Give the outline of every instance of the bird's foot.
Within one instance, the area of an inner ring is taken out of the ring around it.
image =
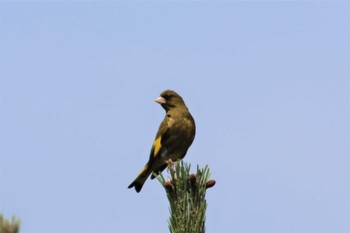
[[[175,163],[176,162],[172,161],[172,159],[169,159],[164,162],[166,162],[168,166],[167,167],[167,172],[173,174],[175,179],[176,179],[176,174],[174,168]]]
[[[172,160],[172,159],[169,159],[165,161],[167,164],[172,166],[176,163],[173,161]]]

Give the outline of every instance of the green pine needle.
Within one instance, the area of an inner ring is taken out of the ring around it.
[[[14,217],[10,218],[12,219],[10,220],[5,219],[0,213],[0,233],[18,233],[19,231],[20,224],[20,220],[18,218]]]
[[[207,204],[205,197],[208,182],[210,174],[207,164],[202,170],[197,165],[197,171],[196,175],[190,173],[191,165],[178,160],[175,165],[171,164],[168,168],[170,173],[170,177],[167,181],[161,173],[158,177],[158,179],[165,188],[170,205],[170,217],[168,221],[169,225],[169,229],[171,233],[205,233],[205,215]]]

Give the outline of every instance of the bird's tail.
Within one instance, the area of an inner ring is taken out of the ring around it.
[[[139,193],[141,190],[145,182],[149,176],[151,172],[151,169],[149,169],[149,165],[147,163],[144,168],[141,171],[136,178],[128,187],[129,188],[135,187],[136,192]]]

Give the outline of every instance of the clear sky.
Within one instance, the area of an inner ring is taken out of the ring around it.
[[[170,2],[14,2],[0,2],[0,210],[7,218],[14,214],[22,219],[22,233],[112,233],[116,232],[137,233],[168,232],[168,204],[165,193],[158,181],[147,181],[140,194],[127,188],[148,159],[150,148],[164,113],[163,109],[153,101],[164,89],[173,89],[182,95],[197,123],[197,136],[185,159],[191,166],[208,164],[217,185],[207,192],[207,232],[224,233],[350,233],[350,2],[344,2]]]

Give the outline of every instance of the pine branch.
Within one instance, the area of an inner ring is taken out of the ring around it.
[[[18,218],[12,217],[11,220],[9,220],[5,219],[0,213],[0,233],[17,233],[19,232],[19,228],[20,222]]]
[[[182,160],[175,163],[170,162],[168,168],[171,177],[166,181],[163,175],[158,176],[158,179],[164,187],[166,191],[170,206],[170,213],[171,215],[168,221],[169,225],[169,229],[171,233],[205,233],[205,216],[207,205],[206,198],[205,200],[206,189],[215,186],[215,180],[209,180],[210,172],[207,164],[202,170],[197,164],[197,174],[190,174],[191,165],[186,164]]]

